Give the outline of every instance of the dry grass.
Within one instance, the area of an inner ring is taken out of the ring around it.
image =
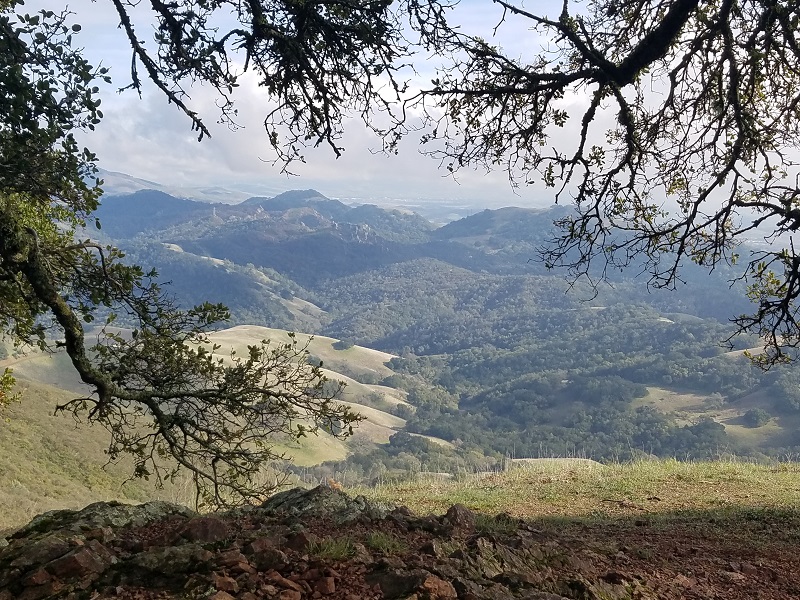
[[[356,443],[385,444],[396,431],[404,427],[406,421],[381,409],[405,402],[403,392],[380,386],[362,384],[349,377],[342,375],[338,370],[384,377],[394,372],[383,364],[394,356],[390,354],[357,346],[342,351],[332,348],[337,339],[321,336],[314,336],[309,345],[309,352],[323,361],[325,375],[333,380],[343,381],[347,384],[341,397],[342,402],[366,418],[358,426],[352,439]],[[290,339],[285,331],[257,326],[238,326],[211,334],[212,340],[221,346],[218,352],[225,356],[232,348],[239,354],[245,353],[248,345],[256,344],[267,338],[274,343],[288,343]],[[329,460],[338,460],[346,457],[347,445],[334,443],[324,435],[319,437],[310,437],[303,441],[301,446],[281,446],[301,466],[310,466]],[[297,342],[304,345],[311,337],[307,334],[295,333]],[[380,406],[371,406],[373,398],[380,396]]]
[[[274,450],[279,453],[285,453],[287,458],[294,464],[303,467],[314,466],[326,461],[337,461],[344,460],[349,453],[347,443],[324,432],[319,432],[318,435],[305,437],[296,442],[275,445]]]
[[[0,362],[0,370],[4,367],[10,367],[13,371],[15,377],[57,387],[62,390],[78,393],[88,393],[90,388],[81,382],[68,357],[64,352],[49,354],[33,351],[17,358],[10,358]]]
[[[421,438],[431,442],[439,446],[446,448],[454,449],[456,447],[453,443],[443,439],[427,435],[420,434],[416,433],[410,433],[409,431],[409,435]]]
[[[104,429],[76,424],[71,417],[64,415],[53,416],[53,409],[56,404],[72,398],[73,394],[39,383],[20,380],[19,385],[24,391],[21,402],[10,407],[5,422],[0,421],[0,484],[0,530],[24,524],[34,515],[53,509],[78,508],[99,500],[117,500],[131,502],[140,502],[159,497],[169,499],[175,491],[170,488],[159,491],[151,484],[140,480],[124,483],[131,472],[130,464],[106,466],[104,452],[108,442],[108,434]]]
[[[598,467],[590,463],[564,462],[547,462],[523,464],[501,473],[471,475],[457,480],[426,479],[422,475],[417,481],[383,485],[375,488],[362,488],[352,491],[380,501],[403,504],[418,513],[443,513],[451,504],[460,503],[476,511],[491,514],[505,513],[522,518],[553,517],[602,517],[633,516],[738,507],[783,509],[800,505],[800,465],[791,463],[769,466],[735,462],[705,462],[689,463],[668,460],[609,465]]]
[[[364,384],[364,387],[373,392],[381,393],[388,404],[395,405],[403,404],[408,405],[407,399],[408,392],[398,389],[380,385],[372,384]]]
[[[678,411],[687,411],[697,413],[704,413],[707,409],[708,395],[689,393],[683,393],[657,387],[648,387],[648,395],[642,398],[636,399],[632,404],[632,408],[637,408],[641,406],[650,406],[665,414],[673,414]]]
[[[385,366],[386,362],[394,357],[394,355],[360,346],[354,346],[346,350],[335,350],[332,345],[338,340],[323,336],[314,336],[308,349],[312,354],[322,359],[325,367],[334,371],[339,371],[341,367],[345,366],[354,371],[373,374],[381,378],[393,374],[392,370]],[[211,334],[212,340],[221,345],[220,352],[224,354],[233,348],[242,354],[248,345],[256,344],[265,338],[277,343],[285,343],[289,341],[286,331],[257,326],[238,326]],[[311,336],[303,333],[296,333],[296,339],[301,344],[305,344]]]

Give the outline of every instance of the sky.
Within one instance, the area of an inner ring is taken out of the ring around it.
[[[97,154],[102,168],[169,185],[185,187],[217,185],[270,193],[312,187],[331,197],[371,200],[409,198],[485,201],[487,205],[547,206],[553,203],[552,194],[541,188],[512,189],[505,173],[462,170],[455,179],[439,168],[438,161],[420,154],[416,138],[406,138],[397,157],[374,152],[381,143],[356,120],[345,123],[344,154],[337,160],[329,149],[308,150],[305,164],[292,165],[297,177],[280,174],[280,167],[271,165],[272,156],[262,124],[268,100],[252,79],[245,79],[235,95],[241,127],[237,132],[217,123],[216,97],[210,89],[192,88],[189,106],[201,113],[213,136],[198,142],[188,120],[152,86],[147,86],[141,99],[132,91],[117,93],[118,88],[129,84],[131,52],[110,0],[72,0],[66,3],[55,0],[27,1],[25,12],[33,12],[43,7],[55,9],[67,6],[83,29],[76,41],[92,64],[110,67],[113,84],[100,89],[104,119],[95,131],[81,136],[79,141]],[[457,10],[464,29],[490,38],[500,13],[490,0],[464,0]],[[493,42],[520,56],[537,44],[536,34],[525,26],[513,24],[502,29]],[[432,62],[420,57],[419,80],[429,82]],[[147,22],[137,23],[137,33],[147,40]]]

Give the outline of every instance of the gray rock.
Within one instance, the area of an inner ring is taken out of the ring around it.
[[[276,494],[263,503],[259,510],[270,516],[319,516],[329,517],[339,524],[353,521],[363,518],[371,520],[379,520],[385,518],[393,507],[369,502],[362,495],[352,499],[345,493],[326,486],[319,486],[310,490],[295,488]]]
[[[78,533],[88,530],[106,527],[117,529],[129,527],[140,527],[174,514],[189,517],[195,515],[194,511],[182,506],[161,501],[153,501],[139,505],[130,505],[117,502],[100,502],[91,504],[79,511],[69,510],[50,511],[34,517],[28,524],[13,534],[12,538],[17,539],[58,529],[64,529]]]
[[[466,596],[470,594],[475,597],[479,598],[483,597],[483,588],[475,582],[463,577],[458,576],[453,578],[452,577],[452,582],[459,596],[462,597]]]
[[[385,598],[390,599],[407,597],[420,587],[430,575],[430,573],[420,569],[416,569],[412,571],[397,568],[377,570],[367,574],[366,578],[367,583],[373,586],[377,584],[380,588],[381,592]]]
[[[194,572],[204,566],[208,568],[207,564],[214,555],[199,544],[191,543],[175,547],[161,547],[148,550],[135,555],[121,566],[120,570],[137,573],[143,571],[153,574],[172,576],[178,574]]]
[[[14,544],[7,549],[7,553],[12,553],[16,556],[10,561],[9,566],[13,568],[26,569],[49,562],[66,554],[75,546],[66,536],[55,534],[50,534],[30,544]]]

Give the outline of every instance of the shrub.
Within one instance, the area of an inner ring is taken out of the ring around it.
[[[772,416],[765,410],[758,408],[747,410],[743,417],[745,424],[749,427],[755,428],[760,427],[768,423]]]
[[[396,404],[390,408],[389,412],[394,415],[404,419],[410,419],[414,414],[414,409],[410,406],[406,404]]]

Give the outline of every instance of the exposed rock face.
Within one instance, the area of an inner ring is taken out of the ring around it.
[[[107,503],[94,504],[80,511],[57,511],[38,516],[11,537],[7,546],[0,548],[0,600],[88,599],[142,600],[164,598],[231,600],[292,600],[315,599],[348,600],[496,600],[519,599],[542,600],[615,600],[675,597],[654,594],[643,581],[614,571],[614,558],[582,549],[580,560],[555,541],[520,523],[512,533],[506,523],[494,533],[476,525],[476,515],[463,506],[454,506],[443,517],[416,517],[406,510],[372,505],[363,498],[352,499],[338,490],[322,487],[311,490],[290,490],[276,495],[261,506],[202,517],[183,507],[158,502],[135,506]]]
[[[271,516],[308,517],[324,517],[329,518],[339,525],[358,520],[379,520],[384,518],[393,507],[377,505],[369,502],[362,496],[351,498],[340,491],[328,486],[319,486],[310,490],[295,488],[274,495],[261,505],[260,511]]]
[[[92,504],[79,511],[66,510],[50,511],[34,517],[30,523],[15,533],[11,538],[24,538],[36,533],[43,533],[57,529],[71,531],[76,533],[108,527],[115,529],[144,526],[152,522],[161,520],[172,515],[187,517],[196,513],[185,507],[161,501],[154,501],[139,505],[129,505],[116,502],[100,502]]]

